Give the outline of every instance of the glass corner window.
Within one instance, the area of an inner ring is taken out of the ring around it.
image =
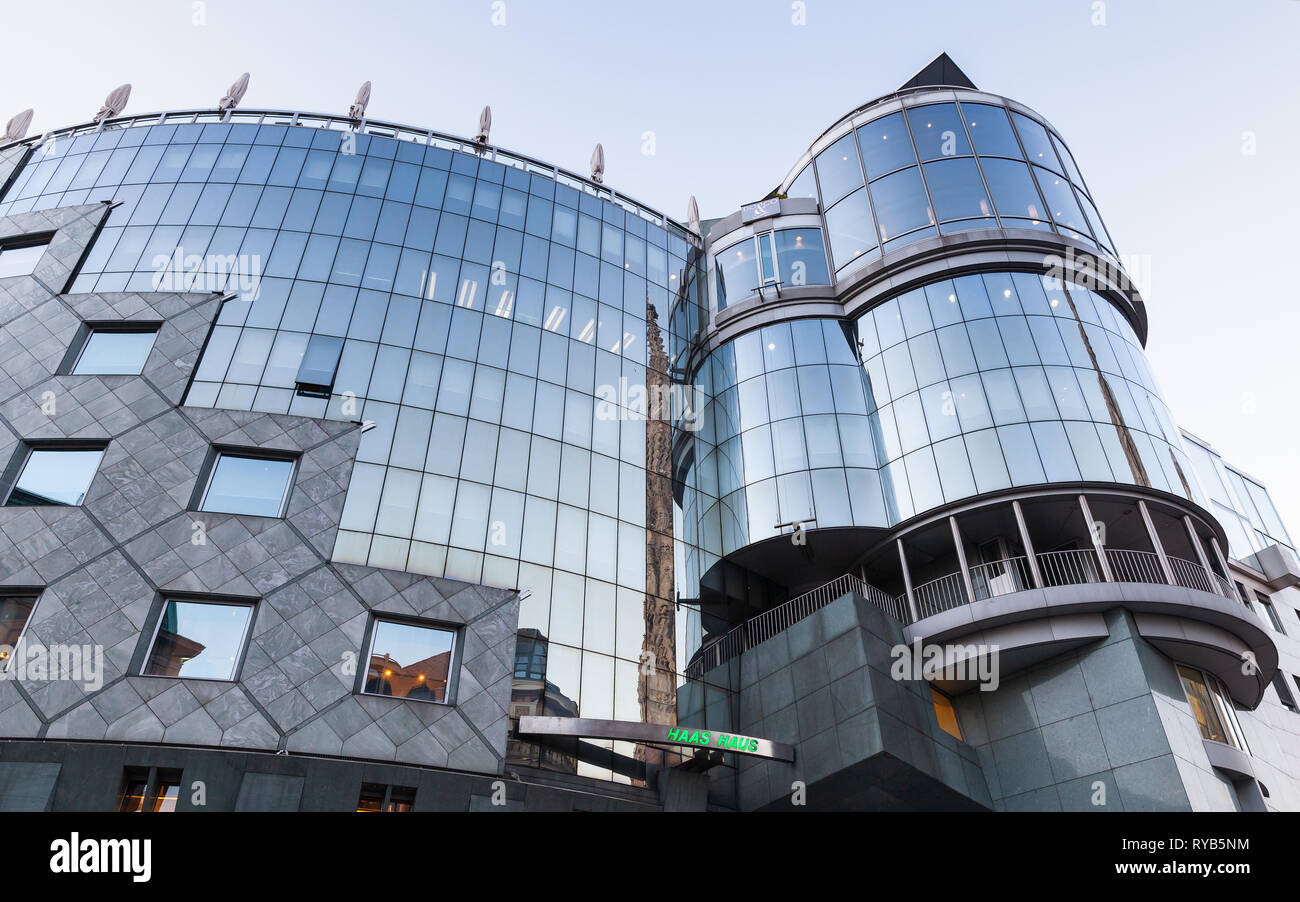
[[[142,675],[232,681],[237,673],[251,619],[252,607],[251,603],[221,603],[213,601],[167,600]]]
[[[0,279],[10,277],[31,275],[49,246],[51,240],[47,237],[42,239],[15,241],[5,244],[0,244]]]
[[[200,511],[270,517],[279,517],[283,515],[296,464],[294,460],[286,457],[269,457],[220,451],[213,465],[210,478],[199,506]]]
[[[84,500],[104,454],[104,448],[53,448],[33,447],[29,452],[6,503],[7,506],[80,506]]]
[[[376,619],[369,654],[369,662],[363,693],[426,701],[446,702],[456,643],[455,631],[443,627]]]
[[[759,275],[755,242],[753,238],[748,238],[720,252],[715,257],[718,285],[718,309],[720,310],[755,293],[759,283]]]
[[[71,371],[73,375],[137,375],[141,373],[157,335],[157,327],[131,329],[114,327],[108,328],[93,327]]]

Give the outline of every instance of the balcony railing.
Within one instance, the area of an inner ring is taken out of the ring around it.
[[[696,679],[744,651],[748,650],[782,632],[838,598],[851,592],[861,595],[881,609],[886,615],[900,622],[907,622],[905,597],[895,598],[864,581],[854,574],[846,574],[826,584],[777,606],[745,622],[702,649],[686,668],[685,676]]]
[[[898,623],[912,623],[907,593],[892,597],[853,574],[847,574],[745,622],[702,649],[686,668],[685,676],[694,679],[776,635],[850,591],[864,596]],[[1026,556],[1017,556],[969,567],[971,586],[976,602],[1035,588],[1033,570]],[[1106,582],[1097,553],[1090,548],[1039,553],[1035,557],[1044,588]],[[924,619],[971,602],[960,570],[912,587],[912,597],[918,617]],[[1114,581],[1169,585],[1157,553],[1130,549],[1105,548],[1106,560]],[[1171,556],[1166,556],[1177,585],[1240,601],[1230,581],[1194,562]]]

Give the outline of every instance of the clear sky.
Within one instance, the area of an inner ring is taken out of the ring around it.
[[[900,85],[941,51],[947,51],[980,88],[1025,102],[1055,123],[1069,143],[1122,254],[1138,258],[1149,280],[1150,359],[1176,420],[1268,486],[1294,538],[1300,538],[1300,308],[1297,304],[1295,218],[1300,212],[1300,0],[1022,0],[850,2],[846,0],[649,0],[456,0],[351,3],[230,0],[126,0],[111,2],[6,3],[0,71],[0,123],[29,105],[37,110],[31,133],[88,120],[116,84],[135,85],[128,112],[213,106],[241,71],[253,73],[244,106],[345,113],[362,81],[374,82],[371,116],[471,136],[483,104],[493,106],[493,142],[584,173],[597,140],[606,147],[607,184],[679,219],[693,193],[705,219],[724,215],[770,191],[819,133],[847,111]]]

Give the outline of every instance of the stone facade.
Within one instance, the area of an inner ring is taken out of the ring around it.
[[[0,220],[0,239],[53,232],[51,244],[32,275],[0,279],[0,461],[8,461],[7,490],[30,441],[95,441],[107,448],[83,506],[0,507],[0,589],[25,589],[39,596],[25,633],[27,643],[90,645],[104,648],[103,686],[92,691],[73,679],[0,681],[0,738],[102,740],[356,758],[496,774],[503,770],[518,609],[516,592],[329,561],[358,442],[359,424],[291,416],[178,407],[223,299],[219,295],[174,293],[64,294],[70,279],[110,209],[98,204],[18,215]],[[138,665],[169,592],[255,600],[250,640],[235,681],[209,681],[138,676]],[[363,639],[375,614],[427,619],[458,628],[461,642],[454,704],[426,703],[359,694],[356,671],[365,669]],[[196,487],[215,446],[282,451],[298,459],[286,515],[272,518],[194,512]],[[141,376],[66,375],[85,323],[157,323],[159,333]]]

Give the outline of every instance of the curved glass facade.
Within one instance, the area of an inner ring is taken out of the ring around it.
[[[721,556],[782,533],[779,524],[814,520],[816,529],[853,526],[887,528],[924,511],[997,489],[1057,482],[1099,481],[1149,486],[1192,499],[1190,462],[1130,324],[1107,300],[1085,288],[1028,273],[1000,272],[938,280],[890,299],[852,321],[809,319],[772,325],[741,336],[713,352],[696,379],[709,400],[684,479],[692,494],[686,504],[697,512],[700,561],[685,568],[698,579]]]
[[[672,510],[655,511],[646,463],[667,474],[667,441],[654,444],[644,390],[666,379],[677,349],[702,326],[696,268],[684,230],[652,222],[616,202],[482,155],[331,128],[237,123],[112,127],[35,149],[4,197],[0,215],[107,200],[119,201],[79,271],[72,292],[180,290],[240,292],[221,310],[184,404],[366,421],[333,554],[334,560],[532,590],[522,602],[519,628],[545,650],[545,709],[596,718],[642,719],[645,682],[637,667],[647,645],[648,576],[672,606]]]
[[[831,281],[821,228],[781,228],[761,233],[730,245],[715,254],[715,267],[717,275],[717,309],[722,310],[729,304],[743,299],[768,286],[795,287],[830,285]]]
[[[980,102],[947,102],[911,106],[860,125],[827,148],[790,183],[787,196],[818,199],[823,209],[833,265],[839,275],[879,257],[881,253],[925,237],[974,229],[1002,227],[1044,229],[1092,244],[1113,255],[1115,250],[1065,142],[1037,120],[1000,105]]]

